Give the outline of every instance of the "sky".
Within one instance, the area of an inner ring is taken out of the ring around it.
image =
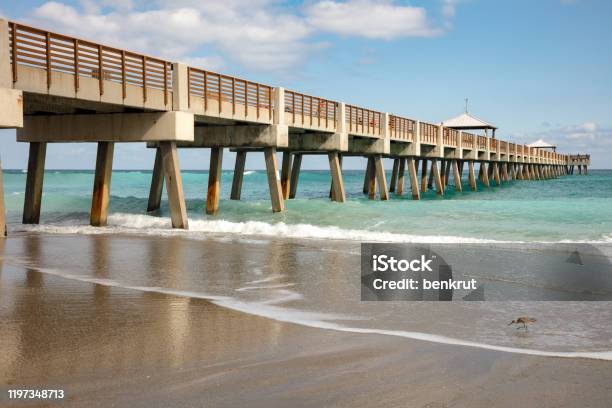
[[[593,168],[612,168],[612,2],[605,0],[431,0],[427,1],[373,0],[314,0],[294,1],[260,0],[20,0],[0,0],[0,16],[35,26],[173,60],[275,86],[421,120],[437,123],[464,112],[465,97],[469,99],[469,112],[498,126],[498,138],[527,144],[541,138],[557,145],[560,152],[591,153]],[[66,144],[48,146],[46,168],[94,169],[95,163],[95,144]],[[115,147],[114,169],[151,169],[155,155],[141,144],[121,144]],[[27,145],[15,142],[14,130],[0,131],[0,154],[4,169],[27,167]],[[182,169],[207,169],[209,154],[207,148],[180,152]],[[325,157],[305,157],[303,168],[324,169],[329,166]],[[247,169],[264,168],[263,157],[249,154]],[[352,158],[345,162],[345,168],[364,168],[360,159]],[[223,168],[233,169],[233,155],[225,154]]]

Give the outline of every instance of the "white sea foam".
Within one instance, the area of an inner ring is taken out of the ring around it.
[[[40,225],[9,225],[10,232],[40,232],[56,234],[113,234],[117,233],[140,234],[158,236],[170,236],[181,235],[193,238],[204,238],[209,234],[230,234],[242,236],[280,237],[298,239],[320,239],[343,240],[367,242],[412,243],[526,243],[526,241],[495,240],[456,236],[417,235],[378,231],[351,229],[345,229],[334,226],[318,226],[310,224],[288,224],[283,222],[273,223],[258,221],[235,222],[224,220],[189,219],[189,231],[180,230],[171,228],[170,218],[140,214],[116,213],[108,216],[108,227],[100,228],[82,224],[83,220],[67,219],[59,223]],[[612,234],[603,234],[599,239],[587,240],[533,241],[541,244],[562,243],[605,244],[612,242]]]
[[[225,296],[217,296],[204,293],[167,288],[143,286],[131,286],[109,279],[94,278],[83,275],[75,275],[48,268],[33,268],[29,265],[29,269],[35,269],[40,272],[57,276],[62,278],[105,286],[130,290],[206,300],[225,308],[282,322],[295,324],[307,327],[353,333],[384,335],[443,344],[490,350],[509,353],[538,356],[568,358],[581,358],[612,361],[612,351],[578,351],[570,352],[550,351],[493,345],[428,333],[411,331],[353,327],[336,323],[337,320],[355,320],[354,317],[334,314],[304,311],[277,306],[279,304],[295,299],[298,294],[294,292],[285,290],[279,291],[279,297],[262,302],[247,302]]]
[[[62,234],[89,234],[134,233],[165,236],[178,235],[184,235],[195,238],[205,236],[209,234],[229,234],[272,237],[343,240],[377,242],[410,243],[492,243],[501,241],[487,240],[467,237],[447,236],[436,236],[401,234],[391,232],[345,229],[333,226],[317,226],[309,224],[287,224],[283,222],[271,223],[257,221],[235,222],[223,220],[189,220],[189,231],[171,229],[170,218],[136,214],[116,213],[108,216],[108,227],[102,228],[85,225],[74,225],[74,220],[67,220],[61,223],[42,225],[21,225],[11,227],[14,232],[26,231]]]
[[[251,174],[253,174],[256,172],[254,171],[245,171],[244,170],[243,175],[247,176]]]

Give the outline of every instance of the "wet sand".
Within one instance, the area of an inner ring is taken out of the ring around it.
[[[612,401],[612,363],[604,361],[526,356],[402,339],[379,335],[344,333],[289,324],[226,309],[201,299],[138,291],[71,280],[43,273],[38,269],[19,266],[5,258],[0,277],[0,406],[37,406],[21,401],[8,401],[6,388],[63,388],[67,398],[60,402],[49,402],[49,406],[212,407],[390,406],[443,407],[447,406],[496,407],[532,406],[545,407],[575,406],[608,407]],[[44,264],[45,255],[58,268],[63,259],[52,259],[54,240],[25,237],[9,238],[5,244],[18,246],[25,254],[35,250]],[[159,256],[155,262],[168,262],[161,270],[172,270],[172,258]],[[82,262],[82,255],[76,252],[73,258],[65,257],[65,265]],[[148,240],[153,238],[139,237],[133,241]],[[100,238],[95,247],[109,239]],[[20,252],[12,249],[10,257]]]

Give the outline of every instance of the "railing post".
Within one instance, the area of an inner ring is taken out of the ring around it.
[[[189,110],[189,88],[187,70],[187,66],[182,63],[173,63],[172,92],[172,110],[177,111],[185,111]]]
[[[417,157],[421,155],[421,142],[420,121],[415,121],[414,124],[414,147],[413,151],[415,156],[417,156]]]
[[[285,124],[285,89],[281,87],[275,87],[273,93],[273,99],[274,97],[273,105],[274,109],[273,114],[273,124]]]
[[[51,43],[50,45],[51,39],[50,34],[48,31],[46,34],[45,45],[46,59],[47,81],[47,89],[50,89],[51,85]]]
[[[143,88],[142,86],[143,92],[143,100],[146,104],[147,100],[147,89],[146,91],[147,85],[147,60],[146,56],[142,56],[142,76]]]
[[[74,39],[73,43],[74,51],[74,81],[75,93],[78,93],[79,89],[79,73],[80,69],[79,56],[79,41],[78,39]]]
[[[17,79],[16,72],[16,61],[13,61],[12,68],[10,57],[9,25],[8,20],[0,19],[0,88],[12,88]],[[13,42],[12,46],[13,54],[15,54],[16,48],[16,33],[15,24],[11,23],[11,29],[13,33]]]
[[[346,104],[342,102],[339,102],[337,106],[336,121],[336,133],[338,133],[342,134],[347,133],[346,124]]]
[[[443,158],[444,156],[444,146],[443,141],[444,133],[444,129],[443,125],[439,125],[438,128],[436,143],[436,147],[438,151],[436,155],[437,156]]]
[[[98,51],[98,77],[99,89],[99,93],[101,96],[104,94],[103,73],[103,62],[102,45],[98,45],[97,49]]]
[[[381,123],[380,124],[382,132],[382,137],[384,141],[384,154],[389,154],[390,152],[391,131],[390,130],[390,117],[389,113],[381,113],[380,118]]]

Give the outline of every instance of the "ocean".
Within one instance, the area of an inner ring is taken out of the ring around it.
[[[296,199],[286,201],[285,213],[272,213],[265,171],[245,171],[241,201],[229,200],[233,171],[223,171],[219,213],[213,216],[206,215],[204,210],[208,172],[182,171],[191,233],[195,234],[203,232],[267,235],[301,238],[346,239],[366,241],[421,242],[425,241],[452,242],[487,240],[510,242],[612,242],[612,170],[592,170],[588,176],[569,176],[543,181],[512,181],[499,187],[485,188],[479,184],[477,192],[471,192],[465,179],[462,193],[455,193],[452,180],[442,199],[432,191],[425,192],[419,201],[412,200],[406,184],[407,195],[399,197],[391,192],[389,201],[369,200],[362,193],[363,171],[344,171],[347,202],[340,204],[329,201],[330,176],[328,171],[302,171]],[[41,218],[42,228],[61,231],[66,228],[75,233],[75,227],[87,225],[92,193],[93,171],[45,171]],[[109,225],[115,228],[137,229],[166,228],[170,226],[165,191],[161,211],[150,216],[146,211],[151,175],[149,171],[114,171],[112,175]],[[26,174],[21,170],[9,170],[4,173],[6,203],[9,228],[20,228]]]
[[[538,242],[589,243],[610,258],[612,237],[612,170],[592,170],[588,176],[568,176],[546,181],[515,181],[496,187],[455,193],[451,182],[444,199],[428,191],[419,202],[412,200],[409,193],[400,198],[391,193],[389,201],[369,200],[362,193],[363,171],[344,171],[347,202],[342,204],[329,201],[330,175],[325,171],[302,171],[296,199],[287,201],[285,213],[275,214],[271,212],[266,175],[263,171],[246,171],[241,202],[228,200],[233,171],[223,171],[220,210],[216,216],[204,215],[207,172],[183,171],[190,227],[189,231],[171,230],[165,196],[158,214],[146,214],[150,176],[148,171],[113,171],[108,228],[88,227],[93,173],[89,171],[46,171],[40,226],[21,226],[25,172],[8,170],[3,174],[10,236],[3,254],[5,271],[1,278],[22,285],[23,277],[19,269],[61,278],[51,289],[69,297],[75,281],[124,290],[206,300],[226,308],[274,320],[335,331],[384,335],[514,353],[612,360],[612,302],[608,301],[366,302],[360,301],[360,242],[515,243],[534,243]],[[500,268],[500,275],[485,277],[497,279],[513,291],[536,288],[533,274],[515,273],[511,256]],[[506,326],[510,320],[523,315],[538,317],[538,322],[527,332]]]

